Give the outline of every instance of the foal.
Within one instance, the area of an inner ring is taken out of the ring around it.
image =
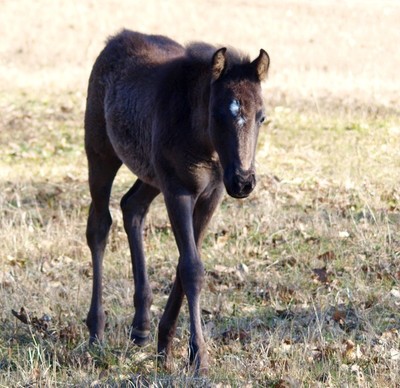
[[[224,187],[229,195],[236,198],[246,198],[256,185],[254,161],[259,128],[265,118],[260,83],[266,77],[269,65],[269,56],[263,49],[254,61],[232,49],[216,48],[208,44],[198,43],[184,47],[166,37],[150,35],[125,30],[109,40],[94,64],[89,81],[85,119],[85,147],[88,159],[91,202],[87,226],[87,241],[91,251],[93,267],[93,289],[90,308],[86,322],[90,332],[90,341],[103,340],[105,315],[102,304],[102,262],[108,234],[112,221],[109,209],[110,192],[116,173],[123,163],[137,176],[137,180],[121,200],[124,224],[131,252],[135,287],[134,300],[135,311],[130,334],[132,340],[139,345],[145,344],[149,337],[152,294],[147,275],[142,238],[145,216],[152,201],[161,191],[163,195],[180,255],[173,287],[159,324],[158,349],[168,363],[171,356],[172,340],[176,330],[178,316],[184,297],[188,300],[190,319],[189,359],[197,371],[205,371],[208,365],[207,354],[201,326],[200,295],[204,278],[204,267],[199,254],[205,230],[224,192]]]

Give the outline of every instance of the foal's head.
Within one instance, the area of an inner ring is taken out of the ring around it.
[[[236,198],[243,198],[248,196],[254,188],[256,183],[254,160],[259,128],[265,119],[265,114],[262,97],[260,82],[266,78],[269,65],[269,56],[262,48],[258,57],[252,62],[231,64],[226,48],[222,48],[215,52],[212,61],[212,72],[209,127],[211,139],[217,152],[224,171],[224,184],[229,195]]]

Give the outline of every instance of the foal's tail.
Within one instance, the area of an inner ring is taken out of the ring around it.
[[[99,55],[95,62],[90,75],[88,86],[85,115],[84,119],[85,135],[85,145],[86,153],[94,152],[98,154],[106,155],[110,155],[114,154],[116,156],[107,134],[105,114],[105,98],[107,86],[114,71],[115,64],[112,58],[113,53],[109,49],[107,45]]]

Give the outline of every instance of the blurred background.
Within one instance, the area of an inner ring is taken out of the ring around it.
[[[300,103],[308,100],[316,103],[327,99],[341,103],[379,104],[385,106],[396,106],[400,92],[400,29],[398,25],[400,18],[400,4],[397,0],[365,1],[258,0],[248,1],[238,0],[204,1],[150,0],[146,1],[130,0],[106,1],[0,0],[0,91],[12,91],[28,89],[59,91],[66,89],[85,92],[88,76],[92,65],[107,37],[116,33],[123,27],[147,33],[165,34],[182,43],[201,40],[220,45],[230,45],[241,49],[255,57],[261,47],[268,51],[272,62],[267,96],[273,103]]]

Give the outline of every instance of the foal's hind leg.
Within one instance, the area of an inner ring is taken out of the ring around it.
[[[116,174],[121,164],[120,160],[114,155],[110,155],[106,157],[102,156],[97,153],[87,150],[89,169],[89,183],[92,200],[90,207],[86,235],[88,244],[91,251],[93,270],[93,285],[91,303],[86,322],[90,333],[90,342],[93,343],[96,339],[101,341],[103,339],[105,323],[105,315],[102,304],[102,267],[104,252],[107,240],[108,234],[112,221],[109,209],[109,202],[112,184]]]
[[[127,192],[121,201],[121,206],[123,213],[124,224],[125,230],[128,236],[132,260],[132,264],[135,287],[134,301],[135,313],[132,324],[130,336],[133,341],[140,346],[146,343],[148,339],[150,328],[150,308],[152,301],[152,292],[149,284],[146,267],[143,245],[143,234],[144,220],[150,204],[153,200],[161,191],[139,180],[137,180],[130,190]]]

